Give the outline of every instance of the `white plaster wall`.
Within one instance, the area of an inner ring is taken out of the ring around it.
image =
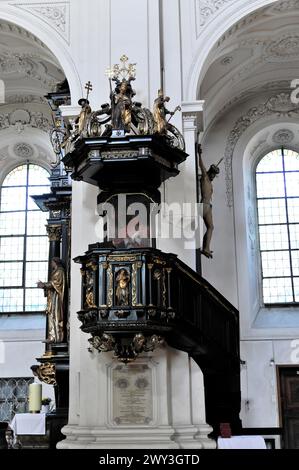
[[[214,231],[211,246],[213,252],[213,261],[202,257],[202,268],[203,276],[218,290],[236,307],[238,307],[237,276],[235,258],[234,229],[234,217],[233,210],[227,206],[226,199],[226,190],[224,164],[220,164],[220,174],[213,182],[214,193],[212,202],[213,206]],[[202,145],[203,149],[203,157],[204,163],[207,168],[213,163],[217,163],[222,158],[227,137],[231,129],[231,123],[234,123],[238,116],[238,109],[235,112],[216,123],[209,133]]]
[[[298,128],[294,118],[273,114],[273,116],[265,116],[257,121],[242,133],[233,152],[232,167],[232,190],[234,203],[234,207],[229,207],[227,196],[226,173],[223,161],[220,166],[220,174],[213,182],[214,191],[213,198],[213,215],[215,228],[212,240],[213,260],[202,259],[203,265],[203,275],[210,282],[234,305],[240,310],[241,332],[242,338],[249,339],[255,337],[262,339],[266,336],[279,338],[284,335],[289,337],[295,334],[292,330],[296,325],[291,323],[289,318],[279,319],[267,325],[266,321],[254,325],[261,301],[257,286],[256,277],[259,273],[255,265],[258,260],[256,234],[249,233],[248,220],[249,205],[255,222],[256,214],[254,210],[255,201],[254,170],[257,159],[277,146],[270,140],[276,130],[290,127],[297,136]],[[228,138],[235,125],[236,121],[247,113],[253,107],[266,103],[269,98],[278,94],[278,91],[261,95],[233,107],[216,122],[206,133],[202,142],[204,162],[208,169],[210,164],[217,162],[224,156]],[[252,152],[252,147],[258,147],[256,151]],[[266,134],[266,141],[263,136],[262,131]],[[260,133],[262,137],[254,139]]]
[[[85,357],[88,345],[88,336],[80,331],[80,323],[77,317],[77,313],[81,308],[81,282],[80,265],[72,263],[71,272],[72,283],[70,313],[70,386],[70,403],[69,424],[76,424],[80,416],[80,401],[81,393],[89,391],[81,389],[81,383],[86,384],[87,390],[90,385],[89,381],[84,380],[84,374],[89,370],[90,358],[85,362]],[[96,200],[98,191],[96,187],[80,182],[73,182],[72,211],[72,243],[71,258],[84,254],[90,244],[100,241],[96,234],[96,225],[98,221],[98,217],[96,213]],[[93,380],[91,374],[90,380]]]
[[[40,330],[31,330],[24,331],[16,330],[1,332],[0,337],[0,378],[27,378],[34,377],[30,367],[36,363],[36,358],[41,357],[44,352],[44,345],[42,341],[44,338],[44,329]],[[49,397],[52,399],[52,403],[55,403],[53,386],[42,383],[42,397]]]
[[[297,321],[298,309],[288,312],[268,309],[260,317],[259,310],[261,303],[260,292],[258,288],[259,271],[256,265],[258,261],[257,242],[253,233],[249,233],[248,220],[248,212],[255,199],[254,179],[252,175],[256,159],[271,150],[273,146],[272,136],[278,129],[291,128],[297,136],[298,126],[293,119],[277,115],[264,117],[248,128],[242,135],[235,149],[232,161],[234,208],[228,208],[226,195],[225,172],[223,164],[221,174],[214,182],[214,191],[213,209],[215,229],[213,239],[214,261],[203,260],[203,275],[240,310],[241,359],[247,363],[241,368],[242,399],[242,410],[241,417],[245,427],[279,427],[279,406],[277,392],[277,376],[276,365],[295,365],[299,363],[298,351],[299,333]],[[231,111],[221,117],[217,123],[208,131],[203,143],[203,155],[207,166],[219,160],[224,154],[227,139],[238,118],[245,115],[248,110],[259,103],[264,103],[268,100],[265,94],[235,106]]]
[[[241,342],[241,356],[242,360],[246,361],[246,365],[242,367],[242,402],[242,409],[241,418],[244,427],[275,427],[279,426],[278,417],[277,390],[275,365],[271,362],[273,359],[273,341]]]
[[[1,346],[2,354],[0,365],[0,377],[6,378],[7,377],[29,377],[33,376],[32,372],[30,368],[35,362],[35,358],[40,357],[44,352],[44,346],[41,341],[28,340],[26,341],[4,341],[4,346]]]
[[[242,404],[241,418],[244,427],[276,427],[281,426],[279,414],[278,385],[278,366],[298,366],[299,362],[299,338],[296,338],[287,340],[241,341],[241,358],[247,363],[241,368]]]

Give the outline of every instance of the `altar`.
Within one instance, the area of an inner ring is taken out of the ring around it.
[[[49,439],[48,434],[46,428],[46,413],[17,413],[9,425],[9,427],[13,433],[12,437],[8,443],[12,449],[21,448],[49,448]]]
[[[46,418],[45,413],[38,413],[34,414],[30,413],[20,413],[15,415],[9,426],[10,426],[15,435],[46,435]]]
[[[217,444],[217,448],[220,449],[263,449],[267,449],[264,438],[261,436],[232,436],[234,437],[226,438],[218,437]]]

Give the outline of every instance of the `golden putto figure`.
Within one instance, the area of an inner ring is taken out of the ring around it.
[[[54,257],[51,262],[52,271],[49,282],[44,282],[40,281],[36,284],[39,288],[43,288],[47,299],[47,304],[46,311],[48,318],[48,333],[47,342],[54,343],[60,343],[64,341],[64,296],[66,284],[65,270],[61,259]]]

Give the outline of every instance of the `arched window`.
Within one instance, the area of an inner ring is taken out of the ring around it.
[[[256,170],[256,180],[260,247],[264,304],[299,304],[299,154],[291,150],[280,149],[271,152],[261,159]]]
[[[49,189],[49,173],[43,168],[37,165],[27,163],[16,168],[8,174],[3,183],[1,189],[0,218],[0,313],[23,312],[37,312],[45,309],[45,298],[42,290],[37,288],[36,284],[39,279],[43,280],[47,279],[48,261],[48,238],[46,234],[46,224],[47,214],[41,211],[30,196],[47,193]]]

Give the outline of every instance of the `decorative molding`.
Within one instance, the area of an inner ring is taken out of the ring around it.
[[[185,113],[199,113],[203,111],[205,101],[203,100],[196,100],[194,101],[188,101],[182,102],[181,107],[183,115]]]
[[[0,24],[0,31],[4,33],[10,33],[17,34],[22,37],[31,39],[33,41],[40,45],[40,46],[45,47],[44,43],[41,41],[34,35],[28,31],[17,25],[12,23],[2,22]]]
[[[26,3],[14,4],[16,7],[28,12],[42,20],[52,27],[67,43],[69,43],[70,35],[70,6],[69,2],[52,2],[46,3]]]
[[[221,61],[221,65],[223,66],[227,66],[231,64],[233,61],[233,56],[225,56]]]
[[[224,156],[226,177],[226,185],[227,203],[229,207],[233,207],[233,193],[232,170],[232,160],[234,151],[238,141],[244,132],[253,124],[260,119],[268,116],[285,117],[299,117],[299,105],[296,105],[291,102],[289,93],[281,93],[271,97],[264,103],[249,109],[247,113],[239,118],[236,122],[234,127],[230,133],[227,142]]]
[[[25,95],[15,94],[7,97],[5,101],[5,104],[26,104],[35,103],[42,104],[46,104],[46,100],[44,97],[30,94],[31,95]]]
[[[193,131],[193,132],[198,130],[200,126],[202,120],[202,116],[205,100],[197,100],[190,102],[183,102],[181,105],[184,132]]]
[[[113,154],[111,151],[103,152],[101,153],[101,157],[106,160],[121,159],[133,158],[137,158],[138,157],[140,153],[139,149],[135,151],[131,150],[119,150],[117,151],[113,149]],[[88,155],[89,155],[90,158],[94,157],[99,158],[99,151],[95,150],[94,151],[90,151]]]
[[[243,78],[243,76],[248,74],[248,70],[251,73],[261,66],[268,62],[289,62],[293,60],[298,60],[299,52],[299,35],[296,33],[288,33],[277,37],[276,39],[267,40],[253,37],[241,41],[237,44],[239,49],[244,47],[253,49],[258,47],[262,47],[262,53],[257,57],[248,60],[243,67],[242,67],[232,76],[231,81],[234,82]]]
[[[270,152],[268,141],[268,138],[270,134],[269,130],[268,132],[266,132],[254,146],[251,150],[250,153],[250,160],[254,160],[263,153],[267,153],[266,152],[268,148]]]
[[[232,37],[236,32],[236,34],[241,30],[245,31],[243,30],[248,26],[249,26],[258,19],[265,15],[266,10],[267,12],[267,7],[263,9],[260,9],[247,16],[236,23],[220,38],[217,44],[217,48],[218,48],[227,40],[231,39]]]
[[[31,78],[40,81],[47,89],[50,88],[51,89],[55,86],[56,82],[53,78],[49,78],[47,67],[44,63],[41,63],[42,57],[35,54],[29,54],[25,53],[21,54],[16,52],[9,52],[5,51],[0,53],[0,74],[3,79],[7,75],[10,79],[11,74],[15,74],[20,75],[26,78],[30,77]]]
[[[196,18],[198,26],[202,27],[216,15],[218,11],[224,8],[228,4],[233,2],[233,0],[197,0],[195,5],[196,9]],[[197,28],[197,32],[198,30],[200,28]]]
[[[288,92],[290,88],[290,80],[279,80],[281,81],[268,82],[261,86],[259,85],[253,88],[246,90],[234,97],[225,104],[217,114],[214,119],[212,123],[213,125],[217,121],[232,107],[236,105],[244,102],[253,97],[257,96],[258,93],[263,93],[276,91],[278,93],[283,91]]]
[[[293,132],[291,130],[287,129],[282,129],[280,130],[279,130],[274,134],[272,139],[274,143],[281,145],[285,145],[289,144],[294,140],[295,136]]]
[[[62,233],[62,229],[61,225],[47,225],[46,228],[50,243],[51,242],[59,242],[61,241]]]
[[[49,363],[44,363],[39,366],[35,369],[35,373],[41,382],[45,383],[49,385],[57,385],[56,378],[56,367],[54,363],[51,363],[47,362]]]
[[[250,205],[248,209],[247,215],[248,233],[248,237],[250,245],[251,255],[253,258],[256,254],[256,223],[254,210],[252,206]]]
[[[270,42],[265,49],[264,54],[264,60],[272,62],[282,62],[289,61],[293,59],[298,60],[299,52],[299,35],[295,33],[291,34],[286,34],[273,41]]]
[[[29,159],[33,157],[35,152],[34,151],[33,147],[27,143],[23,142],[21,142],[16,144],[15,144],[13,148],[13,151],[16,156],[23,159]]]
[[[196,121],[196,120],[198,117],[196,113],[184,113],[183,115],[183,119],[184,123],[187,122],[187,123],[189,122]]]
[[[237,104],[239,104],[247,100],[251,97],[257,96],[257,93],[263,93],[271,91],[275,91],[279,92],[284,91],[288,91],[290,88],[290,80],[280,80],[282,81],[270,82],[267,83],[261,87],[260,85],[256,87],[246,90],[239,94],[228,102],[224,106],[219,113],[217,117],[222,116],[228,109]]]
[[[198,115],[195,113],[184,113],[183,116],[183,129],[184,133],[189,132],[189,131],[196,132],[198,129]]]
[[[48,133],[51,128],[52,128],[52,124],[48,118],[43,115],[43,113],[38,111],[34,112],[21,108],[15,110],[10,113],[4,113],[0,114],[0,131],[8,128],[13,127],[17,133],[21,133],[26,127],[30,127],[37,128],[43,131]]]
[[[299,5],[299,0],[289,0],[285,1],[277,1],[274,5],[266,6],[263,8],[256,11],[242,19],[233,25],[220,39],[217,44],[218,49],[226,40],[230,40],[234,35],[240,32],[257,20],[264,18],[269,18],[269,15],[280,17],[282,13],[293,11],[298,15]]]
[[[274,5],[269,8],[268,11],[270,13],[274,13],[274,14],[287,12],[290,10],[299,10],[299,0],[288,0],[284,1],[281,1]]]

